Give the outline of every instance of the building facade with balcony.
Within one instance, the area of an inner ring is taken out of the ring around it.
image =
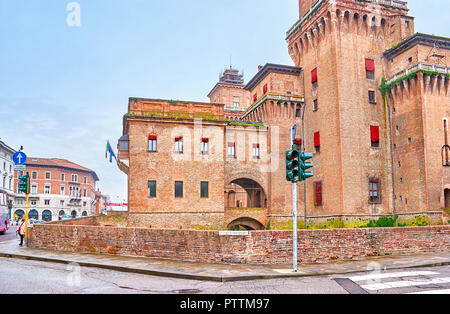
[[[65,216],[69,216],[73,218],[96,215],[96,182],[99,180],[97,175],[94,171],[69,161],[55,158],[50,159],[29,157],[26,163],[26,171],[23,173],[16,171],[16,178],[26,172],[30,175],[29,219],[49,221],[56,221]],[[13,212],[13,218],[21,217],[25,212],[26,195],[17,191],[18,180],[16,179],[14,186],[16,191]]]

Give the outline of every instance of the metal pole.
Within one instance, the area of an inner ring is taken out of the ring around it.
[[[297,253],[298,249],[297,218],[297,182],[294,182],[293,185],[293,268],[294,272],[298,272],[298,258]]]
[[[29,194],[26,194],[26,204],[25,221],[25,241],[27,246],[28,240],[28,234],[27,230],[28,224],[28,218],[29,202]]]

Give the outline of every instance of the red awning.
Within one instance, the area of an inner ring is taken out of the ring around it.
[[[204,143],[208,143],[209,141],[209,139],[207,138],[202,138],[202,142]]]
[[[295,145],[302,145],[302,139],[295,139],[294,142]]]
[[[175,140],[176,142],[184,140],[183,139],[183,137],[176,137]]]
[[[157,136],[150,135],[148,138],[150,140],[157,140]]]
[[[366,70],[369,71],[374,72],[375,70],[375,65],[374,60],[370,59],[366,59],[365,62],[366,66]]]

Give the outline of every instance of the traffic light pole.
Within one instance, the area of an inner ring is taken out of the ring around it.
[[[294,272],[298,272],[298,243],[297,218],[297,183],[295,180],[293,183],[293,268]]]
[[[28,226],[28,220],[29,202],[29,194],[26,194],[26,203],[25,210],[26,208],[25,217],[25,236],[26,246],[28,243],[28,230],[27,232]]]

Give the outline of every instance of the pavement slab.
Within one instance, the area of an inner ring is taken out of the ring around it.
[[[393,269],[450,265],[450,252],[428,253],[419,253],[412,255],[404,255],[380,257],[374,257],[349,261],[337,261],[321,264],[300,264],[296,273],[292,271],[292,265],[254,265],[232,264],[216,264],[180,261],[164,259],[140,257],[107,255],[88,253],[72,253],[19,247],[16,240],[0,243],[0,257],[28,259],[58,263],[77,263],[85,267],[95,267],[157,276],[222,282],[237,281],[313,276],[318,276],[353,273],[374,270],[374,267],[384,270]]]

